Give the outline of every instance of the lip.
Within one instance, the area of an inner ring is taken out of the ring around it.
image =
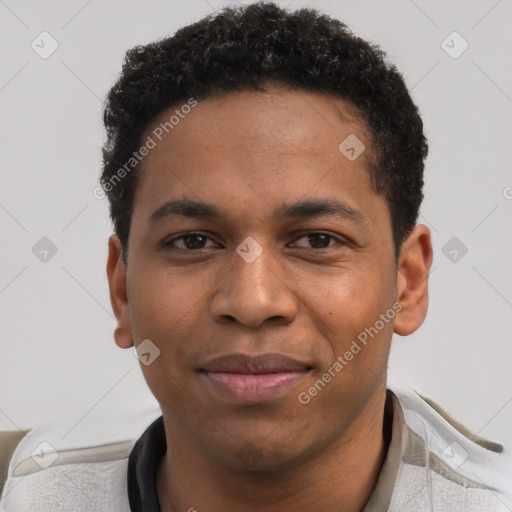
[[[206,382],[216,393],[229,400],[241,403],[258,403],[271,401],[286,395],[290,389],[302,381],[311,369],[309,365],[281,354],[272,353],[253,356],[242,354],[232,354],[216,358],[207,362],[200,370]]]

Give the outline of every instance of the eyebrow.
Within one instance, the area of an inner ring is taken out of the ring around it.
[[[363,220],[364,216],[359,210],[355,209],[344,203],[333,199],[316,200],[311,199],[291,204],[282,204],[275,210],[274,215],[277,218],[310,218],[320,216],[332,216],[340,218],[344,220]],[[179,215],[194,218],[204,218],[223,219],[228,216],[228,210],[209,203],[187,199],[169,200],[154,211],[149,218],[150,223],[154,223],[163,218],[175,215]]]

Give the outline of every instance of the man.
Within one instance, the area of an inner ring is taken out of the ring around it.
[[[421,325],[426,315],[432,251],[429,229],[416,223],[422,197],[423,171],[427,148],[420,118],[401,77],[379,49],[352,35],[344,24],[310,9],[288,12],[270,3],[225,10],[178,31],[174,36],[128,52],[121,76],[109,94],[104,116],[107,132],[102,185],[109,198],[115,234],[110,237],[107,270],[112,305],[118,324],[113,337],[120,348],[136,348],[145,379],[163,414],[151,423],[134,446],[112,449],[112,441],[86,453],[68,455],[66,462],[43,470],[27,466],[11,479],[3,509],[50,510],[42,490],[53,497],[60,488],[59,510],[104,510],[159,511],[400,511],[510,511],[512,474],[509,454],[500,446],[471,436],[438,408],[409,389],[387,385],[386,370],[392,334],[409,335]]]

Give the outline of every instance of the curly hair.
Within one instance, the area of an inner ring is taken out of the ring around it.
[[[104,120],[107,136],[103,149],[103,169],[100,182],[108,198],[115,234],[119,236],[123,249],[123,261],[127,265],[127,250],[134,196],[138,181],[137,166],[115,183],[112,179],[127,163],[141,145],[143,133],[155,117],[172,106],[193,98],[197,101],[226,92],[242,90],[264,91],[265,84],[275,83],[298,89],[331,94],[350,102],[370,131],[372,154],[376,155],[369,171],[374,191],[384,195],[389,208],[396,256],[404,239],[415,225],[422,200],[424,160],[429,152],[422,121],[399,71],[385,60],[386,55],[380,48],[353,34],[344,23],[314,9],[302,8],[291,12],[272,3],[259,2],[250,5],[224,9],[178,30],[174,35],[143,46],[137,46],[126,53],[121,74],[107,96],[104,111]]]

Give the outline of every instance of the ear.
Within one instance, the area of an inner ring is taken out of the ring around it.
[[[413,229],[402,245],[399,256],[397,280],[397,296],[402,308],[396,315],[394,326],[394,332],[403,336],[409,335],[419,328],[425,319],[428,307],[428,279],[433,257],[430,231],[427,226],[419,224]]]
[[[108,246],[108,257],[106,269],[108,278],[112,308],[118,324],[114,332],[114,338],[117,345],[121,348],[129,348],[134,346],[133,338],[130,321],[130,311],[127,297],[126,280],[126,270],[122,261],[122,245],[118,236],[114,235],[109,237]]]

